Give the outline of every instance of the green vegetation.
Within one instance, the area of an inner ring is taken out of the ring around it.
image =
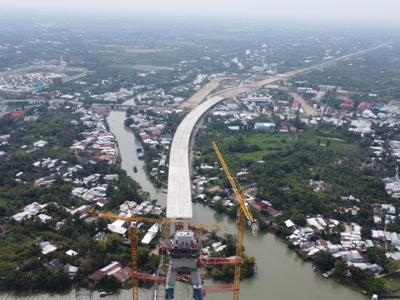
[[[332,255],[327,252],[323,251],[320,251],[313,257],[313,261],[316,266],[323,272],[329,271],[330,270],[335,267],[335,261]]]
[[[213,151],[209,148],[210,141],[215,141],[224,152],[226,160],[232,162],[234,166],[239,166],[239,163],[246,165],[261,160],[266,156],[293,148],[295,144],[312,145],[318,145],[338,153],[353,152],[357,150],[357,145],[350,141],[350,139],[342,136],[332,128],[328,127],[324,129],[309,130],[305,132],[301,132],[296,134],[286,133],[273,133],[269,134],[251,133],[242,133],[230,132],[229,135],[217,131],[205,133],[199,133],[196,139],[196,145],[202,153],[206,154],[204,158],[207,163],[213,161]]]
[[[270,226],[277,236],[286,239],[292,232],[284,223],[288,218],[301,227],[306,225],[306,216],[320,215],[345,222],[354,222],[362,226],[361,234],[365,238],[371,238],[371,228],[376,228],[371,207],[372,203],[392,203],[398,208],[399,204],[393,202],[384,189],[382,178],[393,176],[395,161],[389,157],[383,157],[377,164],[369,147],[373,137],[367,136],[362,138],[348,131],[348,127],[335,127],[322,123],[316,128],[308,128],[295,134],[287,133],[269,133],[263,134],[251,132],[249,128],[241,128],[241,132],[230,132],[220,119],[210,126],[213,130],[200,132],[196,142],[197,158],[195,166],[199,166],[202,162],[213,166],[217,160],[209,141],[216,141],[225,159],[234,173],[245,170],[247,175],[239,177],[240,184],[254,191],[257,199],[268,200],[274,208],[283,213],[275,218],[264,211],[252,210],[262,228]],[[333,271],[333,275],[338,281],[363,288],[369,293],[381,294],[388,290],[396,291],[400,285],[394,275],[384,278],[375,278],[372,272],[350,267],[327,252],[320,252],[312,257],[314,263],[321,272]],[[391,273],[399,267],[387,258],[384,249],[377,246],[368,249],[365,254],[368,261],[382,266],[386,272]],[[344,231],[343,225],[312,236],[309,240],[323,239],[335,244],[340,244],[340,232]],[[213,184],[229,189],[229,185],[218,169],[204,170],[197,168],[198,173],[209,177],[220,176],[219,180]],[[343,211],[348,205],[340,197],[351,195],[361,200],[357,205],[360,209],[356,215]],[[398,128],[376,129],[386,137],[394,139],[398,139]],[[219,213],[225,212],[230,215],[233,210],[225,208],[223,199],[212,204]],[[224,276],[221,269],[214,271],[213,276],[219,279],[230,276],[226,267]],[[397,220],[387,226],[389,230],[398,231],[400,224]],[[316,190],[311,180],[322,184]],[[288,243],[289,248],[295,248],[293,244]],[[383,230],[383,226],[377,226]]]
[[[4,145],[0,148],[10,154],[0,160],[0,221],[5,230],[0,240],[0,290],[21,292],[42,291],[57,292],[69,290],[73,286],[89,286],[88,276],[111,261],[116,260],[127,266],[130,262],[129,246],[120,236],[113,234],[106,234],[103,240],[95,240],[93,235],[106,228],[106,222],[99,220],[88,222],[68,212],[66,208],[77,207],[88,203],[70,196],[73,185],[63,179],[60,175],[56,175],[53,184],[49,187],[34,187],[35,179],[51,174],[48,169],[34,167],[32,163],[43,158],[57,158],[72,166],[79,163],[78,159],[69,147],[76,140],[83,139],[79,134],[87,128],[81,123],[72,126],[71,120],[79,121],[79,116],[66,109],[49,110],[41,106],[36,112],[40,117],[36,122],[13,121],[7,117],[0,119],[0,134],[11,134],[8,145]],[[119,166],[102,163],[96,164],[84,164],[84,168],[76,173],[77,177],[82,178],[95,173],[102,174],[119,174],[119,180],[108,184],[107,194],[109,202],[105,208],[111,211],[129,198],[141,203],[143,194],[139,185],[130,178]],[[22,207],[33,202],[48,204],[45,212],[53,218],[46,223],[34,218],[17,223],[9,217],[20,211]],[[158,258],[150,254],[151,246],[139,248],[139,262],[143,271],[154,271],[158,263]],[[80,268],[73,278],[63,270],[49,264],[56,258],[62,265],[71,264]],[[56,246],[57,250],[46,255],[42,254],[39,243],[43,241],[49,241]],[[49,141],[48,146],[32,151],[32,143],[40,139]],[[116,287],[112,279],[107,279],[99,284],[112,291]],[[80,254],[76,257],[66,256],[65,251],[73,249]],[[17,181],[15,175],[20,172],[24,172],[22,178],[25,184]],[[143,237],[149,226],[143,226],[139,232],[139,237]],[[19,149],[24,145],[28,146],[23,150]]]
[[[234,278],[234,266],[229,266],[223,265],[225,266],[215,266],[211,269],[210,267],[210,273],[211,277],[215,280],[227,282],[232,282]],[[241,269],[241,279],[245,279],[254,276],[255,272],[256,261],[254,257],[252,257],[244,256]]]
[[[338,86],[353,93],[361,93],[364,99],[368,101],[368,94],[373,93],[379,95],[380,100],[387,100],[400,99],[400,90],[398,86],[400,79],[398,53],[398,45],[396,42],[393,48],[389,47],[385,47],[368,53],[361,58],[355,58],[349,61],[343,61],[323,70],[310,72],[306,74],[302,74],[295,79],[297,80],[304,81],[315,86],[321,84]]]
[[[234,278],[234,266],[223,265],[221,266],[210,266],[206,268],[211,277],[215,280],[227,282],[232,282]],[[246,255],[244,256],[241,268],[241,279],[245,279],[254,276],[256,268],[256,260],[254,257],[250,257]],[[216,253],[217,256],[230,257],[234,256],[236,252],[236,240],[234,236],[230,234],[226,234],[223,239],[223,242],[226,246],[223,252],[219,253]]]
[[[196,142],[196,149],[202,154],[196,164],[203,162],[212,164],[217,160],[209,141],[216,141],[230,167],[236,172],[243,168],[248,168],[249,175],[241,180],[243,185],[256,183],[258,198],[270,201],[274,207],[284,212],[282,218],[294,218],[298,224],[304,223],[304,215],[322,213],[327,217],[343,219],[342,214],[339,218],[340,208],[340,203],[336,201],[343,195],[352,195],[363,200],[359,216],[344,215],[347,221],[351,220],[365,226],[372,225],[372,216],[369,204],[378,201],[382,203],[390,200],[380,179],[391,174],[385,169],[377,167],[371,164],[369,149],[365,147],[365,141],[358,136],[349,133],[346,128],[338,129],[327,125],[314,129],[308,129],[297,134],[279,133],[262,134],[252,133],[236,133],[225,134],[224,130],[200,133]],[[309,179],[326,181],[326,189],[318,192],[314,192]],[[236,151],[239,144],[247,151]],[[222,186],[228,187],[227,182],[223,179]],[[392,161],[388,160],[385,164],[393,165]],[[217,175],[217,173],[211,171],[211,175]]]

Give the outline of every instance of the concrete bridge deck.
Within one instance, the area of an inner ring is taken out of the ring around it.
[[[167,218],[172,219],[181,219],[188,220],[192,219],[192,196],[190,166],[190,158],[189,154],[190,148],[190,141],[194,128],[204,114],[211,108],[220,102],[224,100],[224,97],[216,96],[208,99],[190,112],[179,125],[175,133],[170,152],[168,183],[167,200]]]
[[[204,114],[214,106],[225,99],[237,96],[242,93],[256,90],[266,85],[295,76],[299,74],[322,68],[326,68],[338,62],[362,55],[366,53],[389,45],[391,43],[384,43],[373,47],[357,51],[337,58],[308,67],[290,71],[280,75],[270,76],[258,81],[254,80],[247,84],[241,85],[223,90],[215,93],[192,110],[179,125],[175,133],[170,150],[167,201],[167,212],[166,217],[169,219],[174,219],[191,220],[193,215],[192,206],[192,194],[190,150],[190,141],[196,125]]]

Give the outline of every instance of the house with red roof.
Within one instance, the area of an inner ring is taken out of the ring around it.
[[[354,108],[354,104],[352,100],[347,98],[346,99],[345,98],[341,104],[340,103],[340,108],[344,110],[350,110]]]
[[[24,118],[24,112],[22,111],[11,111],[9,114],[10,117],[15,120],[17,119],[21,119]]]
[[[364,101],[363,101],[358,105],[358,109],[362,111],[367,110],[365,109],[369,109],[370,106],[368,102]]]
[[[282,122],[280,128],[279,132],[289,132],[291,128],[291,126],[289,122]]]
[[[125,268],[118,262],[114,261],[113,262],[99,270],[98,270],[89,276],[90,279],[96,281],[98,281],[102,279],[103,277],[108,276],[114,275],[116,273],[120,271]]]
[[[301,103],[297,100],[295,99],[293,102],[292,107],[295,109],[300,109],[301,105]]]
[[[130,279],[132,273],[132,269],[129,267],[124,267],[112,275],[121,283],[125,283],[128,279]]]
[[[250,204],[252,208],[256,209],[256,210],[261,212],[263,209],[261,204],[257,202],[253,201],[255,202],[251,202]]]
[[[270,206],[266,208],[266,210],[272,217],[276,217],[282,215],[282,212],[276,209],[275,209],[271,206]]]
[[[152,135],[156,136],[160,136],[161,135],[161,131],[157,129],[158,130],[154,130],[152,133]]]

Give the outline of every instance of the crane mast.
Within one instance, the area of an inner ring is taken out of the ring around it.
[[[243,256],[243,239],[246,219],[250,224],[253,235],[256,235],[258,228],[257,223],[247,206],[244,193],[242,189],[234,177],[230,169],[224,159],[216,143],[214,141],[212,144],[215,152],[221,164],[225,174],[232,188],[235,193],[238,204],[237,215],[237,223],[236,246],[236,258],[242,260]],[[233,300],[238,300],[239,298],[240,283],[241,269],[241,262],[235,265],[234,279],[234,283]]]
[[[130,241],[131,249],[131,264],[132,272],[131,276],[133,293],[133,300],[138,300],[138,267],[137,263],[138,259],[137,248],[137,238],[138,240],[136,223],[141,222],[153,223],[164,224],[169,224],[176,221],[171,221],[166,219],[160,218],[152,218],[141,216],[128,216],[130,217],[123,216],[119,216],[109,212],[102,212],[97,215],[101,218],[110,221],[123,220],[130,223],[129,232]],[[94,210],[90,210],[88,215],[96,216],[96,211]],[[128,204],[129,209],[131,209]]]
[[[257,234],[258,228],[257,223],[247,206],[245,194],[229,168],[215,142],[212,145],[221,164],[225,174],[236,196],[236,200],[238,205],[237,210],[236,254],[234,275],[233,296],[233,300],[239,300],[241,270],[241,264],[243,260],[243,240],[246,221],[250,224],[253,235]],[[112,221],[119,220],[124,220],[130,224],[129,233],[131,244],[131,256],[132,276],[133,300],[138,300],[138,268],[137,261],[138,257],[137,252],[137,240],[138,240],[136,224],[140,222],[163,224],[184,224],[184,221],[170,220],[163,218],[154,218],[136,215],[126,216],[121,216],[108,212],[103,212],[98,214],[100,218]],[[189,234],[193,235],[193,232],[189,230],[182,230],[179,234],[183,236],[177,236],[178,233],[175,233],[175,242],[178,246],[176,250],[171,249],[171,260],[175,259],[179,266],[180,261],[179,256],[182,255],[180,250],[179,243],[186,239],[194,242],[194,236],[184,236]],[[193,298],[196,300],[202,299],[200,274],[196,270],[192,270],[191,275],[193,282]],[[165,299],[174,299],[173,288],[169,283],[173,283],[176,279],[177,271],[170,269],[174,266],[170,264],[167,278],[166,293]],[[205,228],[209,227],[220,228],[224,226],[210,224],[197,224],[196,227]],[[96,215],[96,210],[90,210],[88,213],[93,216]],[[197,252],[191,256],[197,260]],[[128,202],[127,203],[129,210],[133,211]],[[187,266],[182,265],[183,269],[187,269]],[[183,258],[183,262],[190,258]],[[190,251],[185,251],[190,254]],[[189,243],[186,241],[186,245]]]
[[[98,216],[99,218],[111,221],[122,220],[130,223],[129,232],[131,251],[131,262],[132,274],[131,274],[133,294],[133,300],[139,300],[138,283],[139,278],[138,273],[138,257],[137,246],[138,240],[137,227],[137,223],[144,222],[144,223],[171,224],[179,224],[183,225],[184,221],[171,220],[163,218],[154,218],[136,215],[128,216],[121,216],[108,212],[101,212],[97,214],[95,210],[91,209],[87,213],[92,216]],[[193,289],[194,299],[199,300],[203,299],[201,291],[201,282],[200,273],[193,269],[191,273],[192,280],[194,283]],[[178,256],[187,253],[191,254],[190,258],[184,258],[184,263],[191,259],[193,262],[190,266],[197,269],[197,266],[195,262],[197,260],[197,256],[191,253],[194,249],[183,249],[176,244],[174,248],[170,252],[178,252]],[[190,244],[190,242],[195,241],[194,234],[191,230],[182,230],[175,233],[175,239],[177,243],[183,238],[185,243]],[[167,279],[168,286],[166,299],[174,299],[173,290],[173,283],[175,282],[177,275],[176,271],[172,270],[172,276],[168,276]],[[192,226],[198,228],[212,228],[223,229],[224,225],[212,224],[196,224]],[[127,201],[126,203],[130,211],[132,209]],[[174,260],[174,259],[171,255],[170,262]],[[176,262],[180,263],[179,256]],[[169,275],[171,272],[171,263],[169,269],[170,270]],[[193,248],[198,245],[193,244]]]

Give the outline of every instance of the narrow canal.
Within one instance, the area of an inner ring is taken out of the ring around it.
[[[244,244],[248,254],[257,257],[257,275],[250,280],[246,280],[241,283],[240,298],[250,300],[350,300],[367,300],[360,292],[338,284],[332,280],[326,279],[312,270],[311,264],[306,263],[271,234],[260,234],[255,238],[247,231]],[[125,112],[117,111],[112,111],[107,119],[111,131],[117,138],[120,150],[122,168],[148,192],[152,198],[157,199],[161,205],[165,207],[166,195],[154,187],[145,175],[143,168],[143,161],[138,160],[135,153],[136,141],[132,132],[124,127]],[[194,204],[194,223],[215,223],[227,225],[229,232],[233,233],[235,229],[235,224],[225,216],[216,213],[208,207],[198,204]],[[11,294],[0,294],[0,300],[90,300],[85,297],[76,297],[75,290],[65,295],[57,295],[41,294],[22,297]],[[132,300],[132,290],[122,290],[120,293],[100,299],[98,293],[94,293],[91,300],[105,299],[110,300]],[[176,300],[187,300],[192,299],[190,286],[178,283],[176,287]],[[231,292],[222,294],[211,294],[206,296],[206,300],[225,300],[232,299]],[[140,289],[139,297],[143,300],[153,299],[152,290]],[[137,174],[132,170],[135,165],[138,170]],[[208,281],[206,285],[217,284]]]
[[[332,280],[326,279],[312,270],[311,264],[306,263],[271,234],[260,234],[255,238],[248,232],[245,237],[245,247],[248,254],[257,257],[257,276],[250,280],[243,281],[241,285],[241,299],[306,300],[363,300],[368,299],[359,292],[338,284]],[[143,163],[136,158],[135,151],[136,145],[134,135],[124,127],[125,112],[114,111],[109,114],[108,121],[111,130],[118,140],[122,159],[122,166],[132,178],[140,183],[145,191],[147,191],[159,201],[161,205],[165,205],[166,195],[156,190],[141,170]],[[228,229],[232,234],[235,229],[235,224],[225,216],[216,213],[208,207],[200,204],[194,204],[194,223],[216,223],[228,225]],[[191,299],[190,289],[185,286],[179,286],[177,293],[178,299]],[[210,300],[219,299],[217,300],[231,299],[231,293],[211,294],[206,297]],[[138,173],[132,172],[133,165],[138,165]]]

